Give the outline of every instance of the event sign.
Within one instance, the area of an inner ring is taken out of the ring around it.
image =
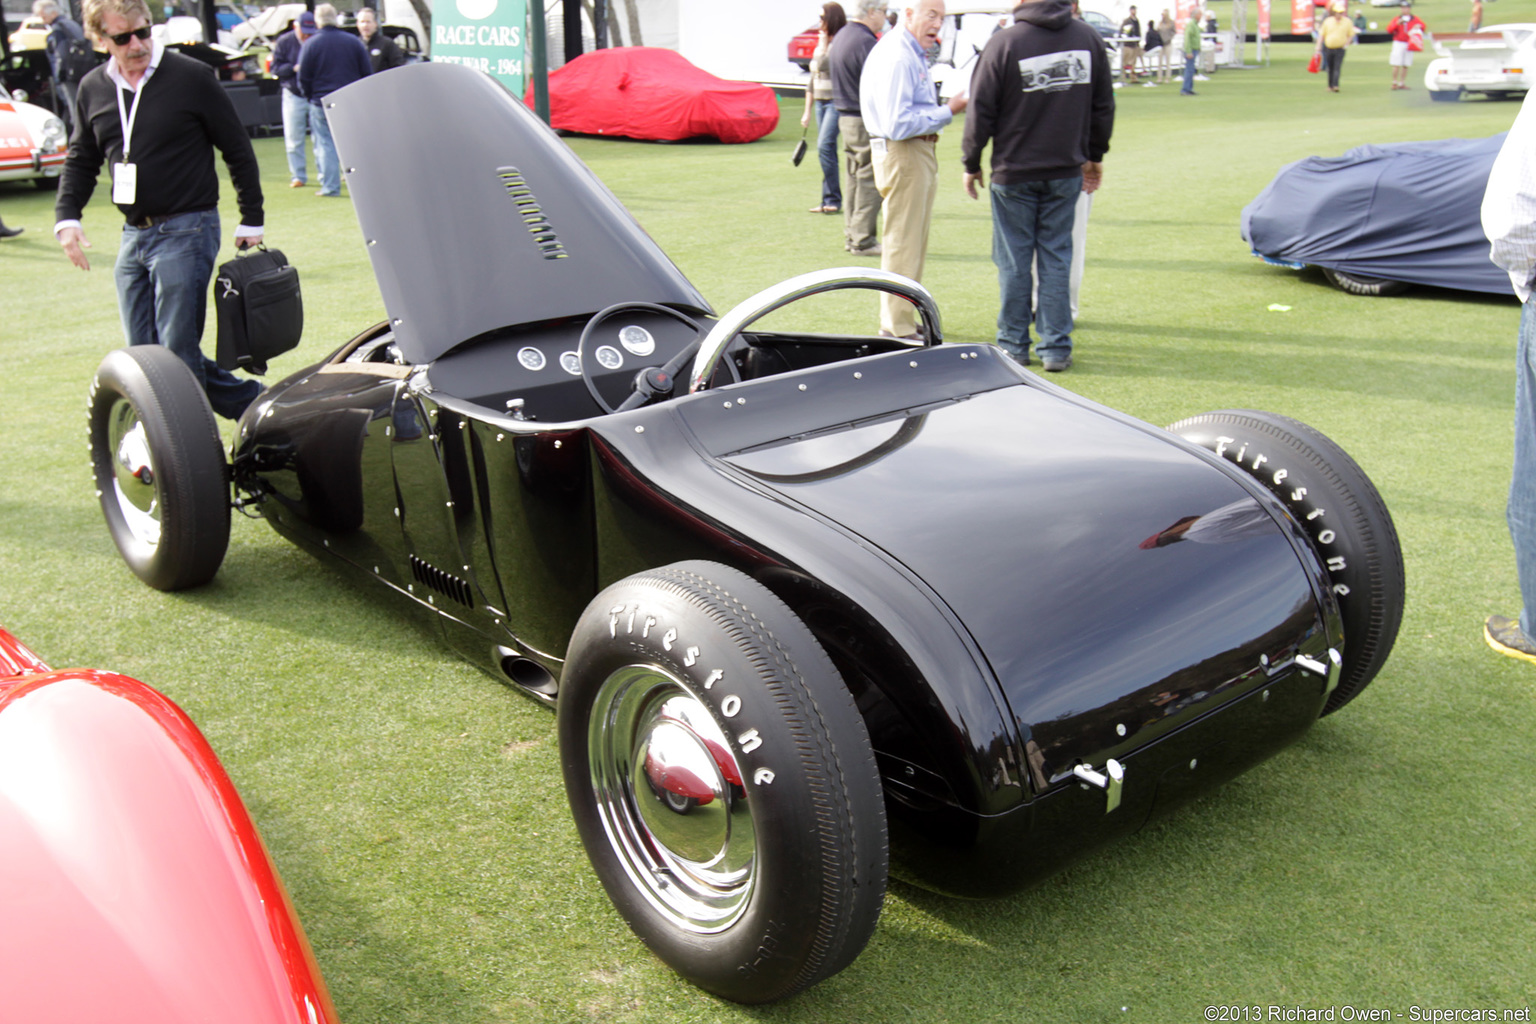
[[[1310,35],[1314,28],[1314,0],[1291,0],[1291,33],[1299,35]]]
[[[515,96],[522,96],[525,88],[525,67],[524,50],[527,16],[527,0],[454,0],[454,3],[435,3],[430,56],[433,62],[466,64],[498,78]]]

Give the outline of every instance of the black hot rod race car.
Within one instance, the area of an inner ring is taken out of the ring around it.
[[[424,63],[362,80],[325,101],[389,318],[265,392],[243,417],[227,460],[200,390],[169,353],[148,345],[109,353],[93,382],[90,429],[96,478],[109,528],[128,565],[151,586],[177,590],[212,578],[226,549],[232,507],[263,516],[285,537],[372,580],[433,620],[462,655],[554,709],[570,808],[597,875],[632,929],[666,962],[703,988],[746,1003],[782,998],[849,965],[873,933],[889,871],[941,892],[971,897],[1011,893],[1272,755],[1363,690],[1388,656],[1402,615],[1403,569],[1393,523],[1370,481],[1336,445],[1300,423],[1264,413],[1218,411],[1160,430],[1044,383],[990,345],[943,345],[940,315],[920,285],[880,271],[817,271],[768,289],[719,317],[608,191],[560,140],[490,78],[460,66]],[[928,342],[752,328],[764,315],[802,297],[847,288],[894,292],[918,307]],[[443,134],[407,147],[374,127],[379,109]]]

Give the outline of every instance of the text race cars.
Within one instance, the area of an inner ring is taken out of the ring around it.
[[[780,999],[849,965],[875,928],[889,870],[941,892],[977,897],[1014,892],[1273,754],[1361,692],[1389,655],[1403,607],[1402,561],[1391,519],[1368,479],[1340,449],[1304,425],[1265,413],[1212,412],[1162,431],[1048,385],[987,345],[943,345],[939,312],[920,285],[876,270],[820,270],[769,288],[719,317],[606,188],[557,137],[491,79],[463,67],[428,63],[361,80],[326,101],[388,318],[267,391],[243,416],[228,464],[201,393],[169,352],[148,345],[109,353],[93,383],[90,428],[96,476],[109,529],[132,569],[156,588],[193,587],[216,574],[228,539],[231,501],[319,556],[352,570],[436,622],[463,656],[556,711],[569,804],[593,866],[621,914],[657,955],[700,986],[743,1003]],[[753,329],[760,317],[806,296],[845,289],[890,291],[917,305],[929,342]],[[375,127],[379,109],[434,128],[437,140],[403,150]]]

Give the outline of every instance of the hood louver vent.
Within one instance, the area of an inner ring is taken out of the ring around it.
[[[521,172],[516,167],[501,167],[496,170],[498,178],[517,208],[543,258],[549,260],[568,258],[568,254],[545,215],[538,199],[527,184]]]

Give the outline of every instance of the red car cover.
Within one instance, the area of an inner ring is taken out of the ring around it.
[[[551,126],[557,129],[586,134],[615,135],[647,140],[677,140],[707,135],[726,143],[749,143],[774,131],[780,115],[774,91],[760,84],[724,81],[700,69],[672,50],[646,47],[623,47],[589,51],[549,75]],[[531,84],[524,101],[532,105]]]

